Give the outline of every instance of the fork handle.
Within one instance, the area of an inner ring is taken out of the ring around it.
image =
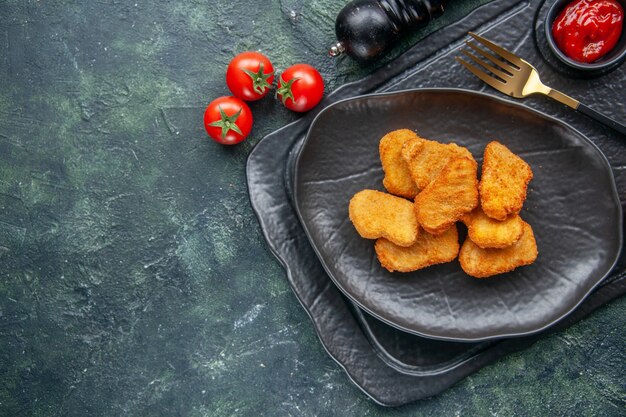
[[[626,126],[585,105],[577,100],[555,89],[549,88],[545,94],[554,99],[580,112],[605,125],[610,127],[626,136]]]
[[[615,120],[610,118],[599,112],[581,103],[580,102],[576,110],[588,116],[601,123],[610,127],[624,135],[626,135],[626,125],[620,123]]]

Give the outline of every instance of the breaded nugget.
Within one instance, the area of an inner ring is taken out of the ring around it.
[[[416,243],[408,247],[401,247],[396,245],[388,240],[382,238],[377,240],[375,244],[375,249],[378,258],[382,266],[391,272],[397,271],[402,272],[408,272],[420,269],[436,264],[453,261],[457,257],[459,250],[458,235],[456,225],[449,228],[443,233],[437,236],[422,232],[419,235]]]
[[[407,198],[412,199],[416,196],[419,191],[414,182],[409,171],[408,165],[402,156],[402,149],[404,144],[409,140],[420,139],[413,131],[406,129],[400,129],[388,133],[380,140],[379,147],[379,152],[383,170],[385,174],[383,181],[383,185],[390,193]]]
[[[480,206],[473,211],[467,214],[461,219],[468,228],[468,236],[475,244],[482,248],[501,248],[509,246],[518,241],[522,234],[523,230],[523,221],[519,215],[513,214],[508,217],[503,221],[499,221],[491,218],[484,213]]]
[[[473,159],[462,157],[452,159],[444,168],[436,179],[429,184],[415,199],[415,208],[419,224],[428,232],[432,234],[440,234],[467,213],[471,212],[478,205],[477,172],[477,163]]]
[[[385,238],[400,246],[411,246],[417,239],[419,229],[412,201],[374,190],[362,190],[353,196],[349,204],[349,216],[357,231],[363,238],[372,239]]]
[[[466,157],[473,159],[472,155],[468,150],[453,143],[445,144],[430,140],[420,138],[407,141],[403,147],[402,152],[402,156],[407,163],[411,175],[418,189],[422,190],[436,178],[451,159],[458,157]]]
[[[468,237],[462,245],[459,255],[460,264],[463,270],[469,275],[478,278],[484,278],[511,271],[520,266],[532,264],[536,260],[538,253],[535,238],[531,226],[527,223],[523,221],[523,233],[519,240],[514,244],[505,248],[495,249],[484,249],[479,247]]]
[[[482,174],[479,189],[481,204],[484,212],[490,217],[501,221],[506,219],[508,215],[519,213],[526,198],[528,184],[534,176],[529,165],[505,146],[496,141],[489,143],[485,149],[482,170]]]

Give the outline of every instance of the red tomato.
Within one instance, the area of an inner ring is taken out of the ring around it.
[[[309,110],[316,106],[322,99],[324,91],[324,82],[319,72],[312,66],[305,64],[296,64],[286,69],[281,75],[279,80],[277,93],[280,97],[283,103],[288,109],[299,112],[304,112]]]
[[[255,101],[265,96],[269,91],[274,79],[274,69],[272,64],[267,57],[260,53],[256,52],[243,52],[234,57],[228,66],[226,74],[226,80],[228,87],[235,96],[247,101]]]
[[[244,140],[249,134],[252,128],[253,122],[252,112],[246,103],[238,98],[223,96],[214,100],[207,106],[204,116],[204,122],[205,128],[209,136],[219,143],[227,145],[234,145]]]

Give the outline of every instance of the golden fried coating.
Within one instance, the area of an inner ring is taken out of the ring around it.
[[[468,228],[468,234],[470,239],[478,246],[482,248],[501,248],[509,246],[518,241],[522,234],[523,230],[523,221],[519,215],[513,214],[508,217],[503,221],[498,221],[487,216],[479,206],[473,211],[467,214],[461,219]]]
[[[377,240],[375,244],[375,249],[378,258],[382,266],[391,272],[397,271],[402,272],[408,272],[420,269],[436,264],[453,261],[457,257],[459,250],[458,234],[456,226],[452,226],[443,233],[437,236],[424,232],[420,232],[417,240],[412,246],[406,247],[401,247],[396,245],[388,240],[382,238]]]
[[[357,231],[363,238],[372,239],[385,238],[400,246],[406,247],[414,244],[417,239],[419,229],[412,201],[374,190],[362,190],[353,196],[349,204],[349,216]]]
[[[471,212],[478,204],[477,162],[472,158],[461,157],[452,159],[444,168],[436,179],[429,184],[415,199],[415,208],[419,224],[428,232],[432,234],[440,234],[467,213]]]
[[[402,157],[402,149],[404,144],[411,140],[419,140],[419,138],[413,131],[406,129],[400,129],[388,133],[380,140],[379,147],[379,152],[383,170],[385,174],[383,181],[383,185],[390,193],[407,198],[412,199],[416,196],[419,191],[412,178],[406,161]]]
[[[408,165],[410,173],[418,189],[422,190],[436,178],[451,159],[458,157],[466,157],[473,159],[472,155],[468,150],[453,143],[445,144],[430,140],[420,138],[407,141],[404,145],[402,151],[402,156]]]
[[[523,221],[523,233],[519,240],[514,244],[505,248],[495,249],[484,249],[479,247],[468,237],[462,245],[459,255],[459,259],[461,267],[467,274],[476,278],[484,278],[511,271],[520,266],[532,264],[536,260],[538,253],[535,238],[531,226],[527,223]]]
[[[496,141],[489,143],[485,149],[482,170],[482,174],[479,188],[482,210],[490,217],[503,222],[509,215],[519,213],[526,198],[528,184],[534,176],[529,165],[505,146]]]

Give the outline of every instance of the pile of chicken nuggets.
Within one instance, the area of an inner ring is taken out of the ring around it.
[[[354,194],[349,205],[349,216],[359,235],[367,239],[375,239],[375,251],[382,266],[392,272],[411,272],[436,264],[454,261],[458,257],[462,269],[472,277],[483,278],[511,271],[518,267],[531,264],[536,260],[538,253],[532,228],[519,215],[526,197],[528,184],[534,176],[530,166],[498,141],[489,142],[484,151],[481,175],[478,182],[478,165],[469,150],[452,143],[446,144],[420,137],[409,129],[400,129],[388,133],[380,140],[379,149],[384,176],[383,185],[387,192],[366,189]],[[467,228],[467,237],[461,246],[456,222],[462,222]]]

